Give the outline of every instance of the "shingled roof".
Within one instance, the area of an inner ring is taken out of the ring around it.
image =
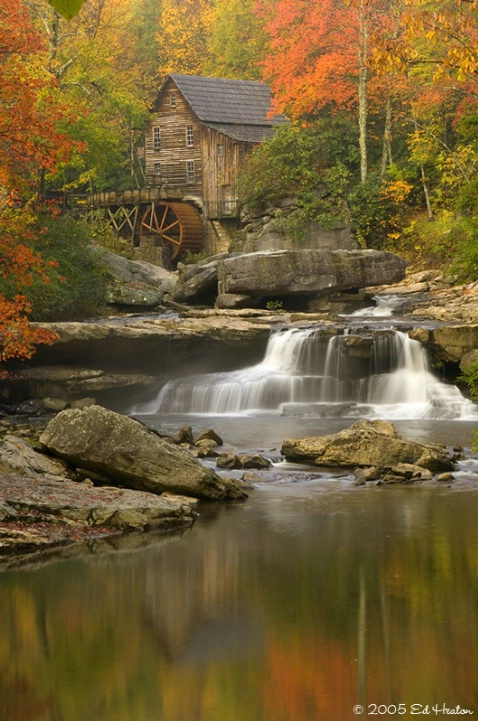
[[[272,98],[270,89],[266,83],[258,81],[250,81],[175,74],[169,75],[201,122],[237,140],[249,142],[260,142],[263,138],[272,134],[276,125],[287,122],[283,114],[269,118]]]

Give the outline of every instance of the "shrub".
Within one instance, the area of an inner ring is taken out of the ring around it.
[[[478,279],[478,222],[475,218],[458,217],[450,211],[443,211],[431,221],[425,218],[415,218],[403,231],[395,243],[390,244],[389,249],[401,254],[411,262],[419,262],[422,266],[447,269],[460,283]]]
[[[50,280],[49,284],[37,279],[25,293],[32,308],[31,319],[35,321],[55,321],[78,320],[99,314],[106,304],[106,283],[99,259],[90,246],[90,230],[85,221],[79,221],[68,215],[63,215],[58,217],[44,216],[44,229],[40,234],[35,248],[41,253],[44,260],[54,262],[48,273]]]
[[[337,220],[349,220],[349,212],[346,199],[353,173],[356,152],[355,129],[350,123],[338,117],[317,121],[313,127],[295,124],[279,126],[273,137],[255,149],[248,160],[239,177],[240,197],[247,210],[254,212],[265,212],[270,206],[279,207],[285,199],[292,212],[281,222],[292,230],[296,230],[304,221],[315,220],[326,226],[333,227]]]

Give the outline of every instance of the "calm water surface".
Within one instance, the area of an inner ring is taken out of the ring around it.
[[[393,705],[403,704],[401,718],[445,718],[430,708],[468,709],[478,716],[478,464],[470,462],[451,487],[436,482],[396,488],[352,487],[350,477],[292,476],[296,481],[262,484],[243,505],[203,505],[197,525],[181,534],[126,537],[121,543],[91,545],[80,554],[35,567],[0,573],[0,721],[347,721],[361,717],[352,711],[358,703],[366,708],[362,718],[397,718]],[[202,419],[200,427],[210,424],[224,435],[226,444],[248,447],[275,449],[290,432],[311,430],[311,423],[279,419],[265,423],[258,419]],[[400,430],[417,439],[470,443],[472,424],[405,423]],[[338,430],[339,422],[326,421],[328,430]],[[185,419],[170,421],[171,430]],[[382,713],[372,714],[375,703]]]

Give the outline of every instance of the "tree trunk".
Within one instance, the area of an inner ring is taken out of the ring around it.
[[[428,220],[434,220],[434,216],[430,198],[429,188],[428,183],[423,165],[420,166],[422,184],[424,192],[427,210]]]
[[[381,166],[380,173],[380,179],[383,180],[385,176],[388,164],[392,164],[392,147],[391,143],[392,133],[392,98],[390,94],[387,97],[383,142]]]
[[[368,45],[368,21],[367,0],[360,0],[359,11],[359,67],[358,90],[358,112],[360,163],[361,182],[365,183],[368,172],[367,141],[367,124],[368,102],[367,93],[368,71],[367,65]]]

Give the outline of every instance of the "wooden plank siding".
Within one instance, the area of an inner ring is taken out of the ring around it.
[[[208,217],[213,218],[235,215],[237,206],[237,194],[236,181],[240,165],[245,153],[243,145],[209,127],[203,126],[202,131],[203,171],[203,199]]]
[[[200,142],[201,134],[201,125],[197,118],[172,81],[170,81],[163,92],[155,113],[145,135],[145,159],[147,183],[151,186],[159,185],[164,183],[173,188],[178,188],[185,194],[202,196],[203,172],[201,146]],[[160,128],[160,150],[154,150],[154,127]],[[194,182],[188,182],[187,169],[187,162],[194,162]],[[187,147],[187,129],[188,125],[193,127],[193,147]],[[171,106],[170,93],[175,92],[176,106]],[[160,175],[154,172],[156,163],[160,163]]]

